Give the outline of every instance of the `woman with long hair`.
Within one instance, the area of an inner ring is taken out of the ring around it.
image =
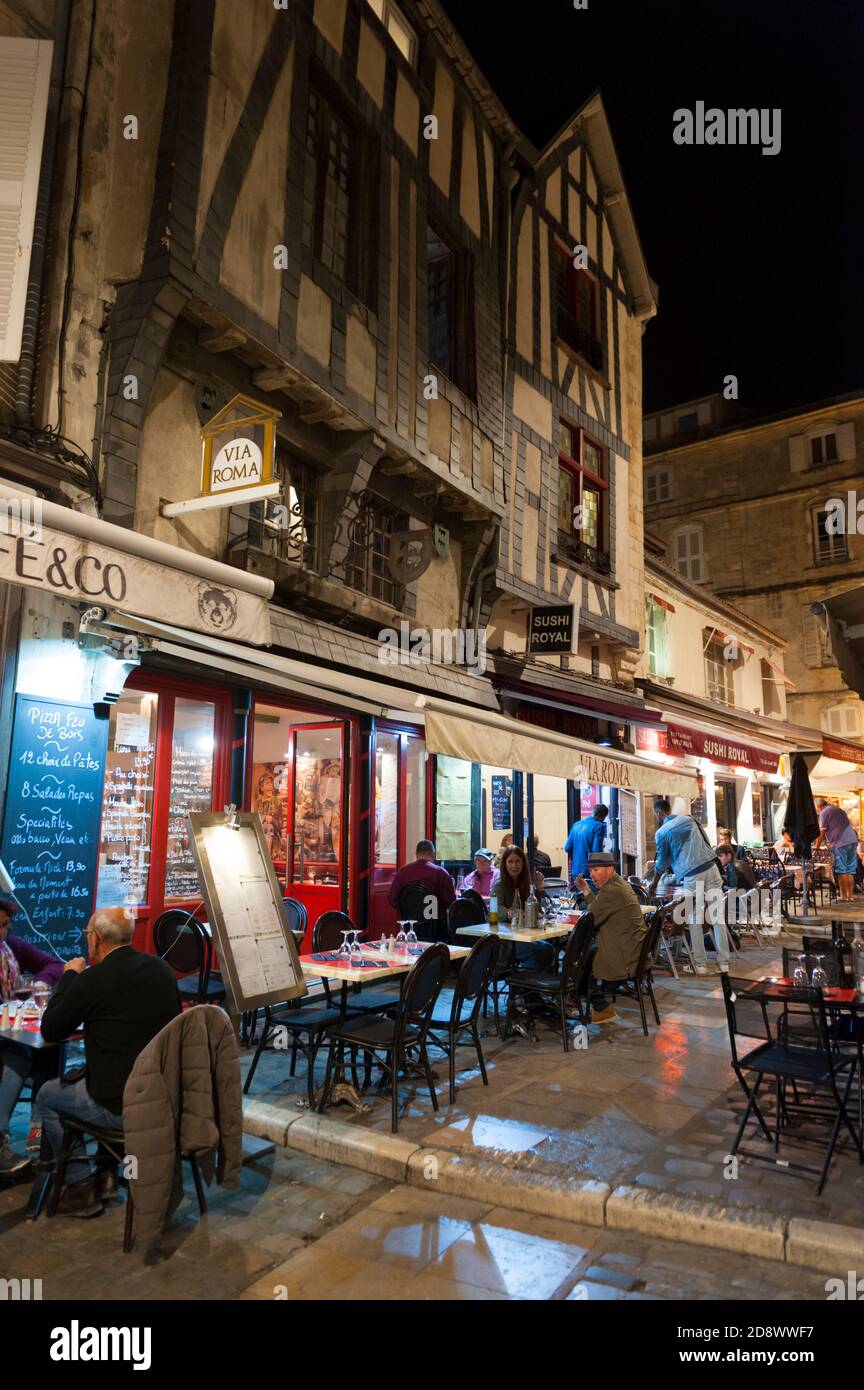
[[[517,904],[524,909],[531,891],[532,879],[526,855],[521,848],[512,845],[503,856],[500,871],[493,882],[490,892],[493,896],[497,895],[499,904],[508,915]],[[550,969],[556,948],[551,943],[540,941],[535,944],[520,942],[515,942],[515,957],[518,965],[537,970]],[[542,891],[542,877],[537,873],[534,882],[535,892],[538,897]]]

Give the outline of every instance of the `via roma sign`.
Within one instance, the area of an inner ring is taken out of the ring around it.
[[[205,497],[257,487],[272,481],[275,450],[275,424],[281,414],[239,393],[201,428],[203,444],[201,493]]]

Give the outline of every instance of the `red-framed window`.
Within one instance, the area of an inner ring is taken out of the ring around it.
[[[603,367],[603,354],[599,331],[599,306],[598,283],[588,271],[574,265],[572,252],[557,243],[556,336],[596,370],[601,371]]]
[[[559,466],[558,499],[558,530],[559,552],[607,573],[610,567],[608,539],[609,484],[606,450],[584,431],[562,418],[559,422],[558,444]]]
[[[187,812],[220,809],[229,801],[232,703],[230,690],[138,670],[130,678],[110,714],[100,831],[100,845],[96,892],[96,906],[126,905],[136,910],[139,924],[135,945],[150,949],[150,925],[165,905],[183,904],[195,909],[200,902],[200,890],[186,822]]]

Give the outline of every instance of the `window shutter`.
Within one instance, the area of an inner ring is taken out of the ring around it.
[[[800,472],[805,470],[807,466],[807,457],[805,449],[805,441],[803,435],[790,437],[789,441],[790,467],[792,472]]]
[[[48,41],[0,37],[0,361],[17,362],[20,352],[26,291],[29,273],[37,193],[48,96],[52,46]]]
[[[853,421],[841,425],[836,429],[837,441],[838,459],[843,461],[855,459],[856,455],[855,433]]]

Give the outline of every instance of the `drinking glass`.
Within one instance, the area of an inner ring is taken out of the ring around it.
[[[801,954],[798,958],[798,963],[793,972],[793,983],[797,986],[807,986],[809,982],[807,967],[807,958],[806,954]]]
[[[416,923],[412,920],[407,923],[408,928],[405,937],[406,946],[416,945],[418,944],[418,940],[415,929]]]
[[[406,920],[397,919],[397,926],[400,928],[396,935],[395,940],[397,945],[404,945],[406,941],[406,933],[405,928],[412,924]]]
[[[339,957],[350,957],[351,953],[351,947],[349,939],[352,934],[352,930],[340,930],[343,940],[338,952]]]
[[[827,973],[823,965],[825,958],[823,954],[815,957],[815,963],[811,972],[810,981],[813,987],[822,989],[827,988],[829,983]]]

